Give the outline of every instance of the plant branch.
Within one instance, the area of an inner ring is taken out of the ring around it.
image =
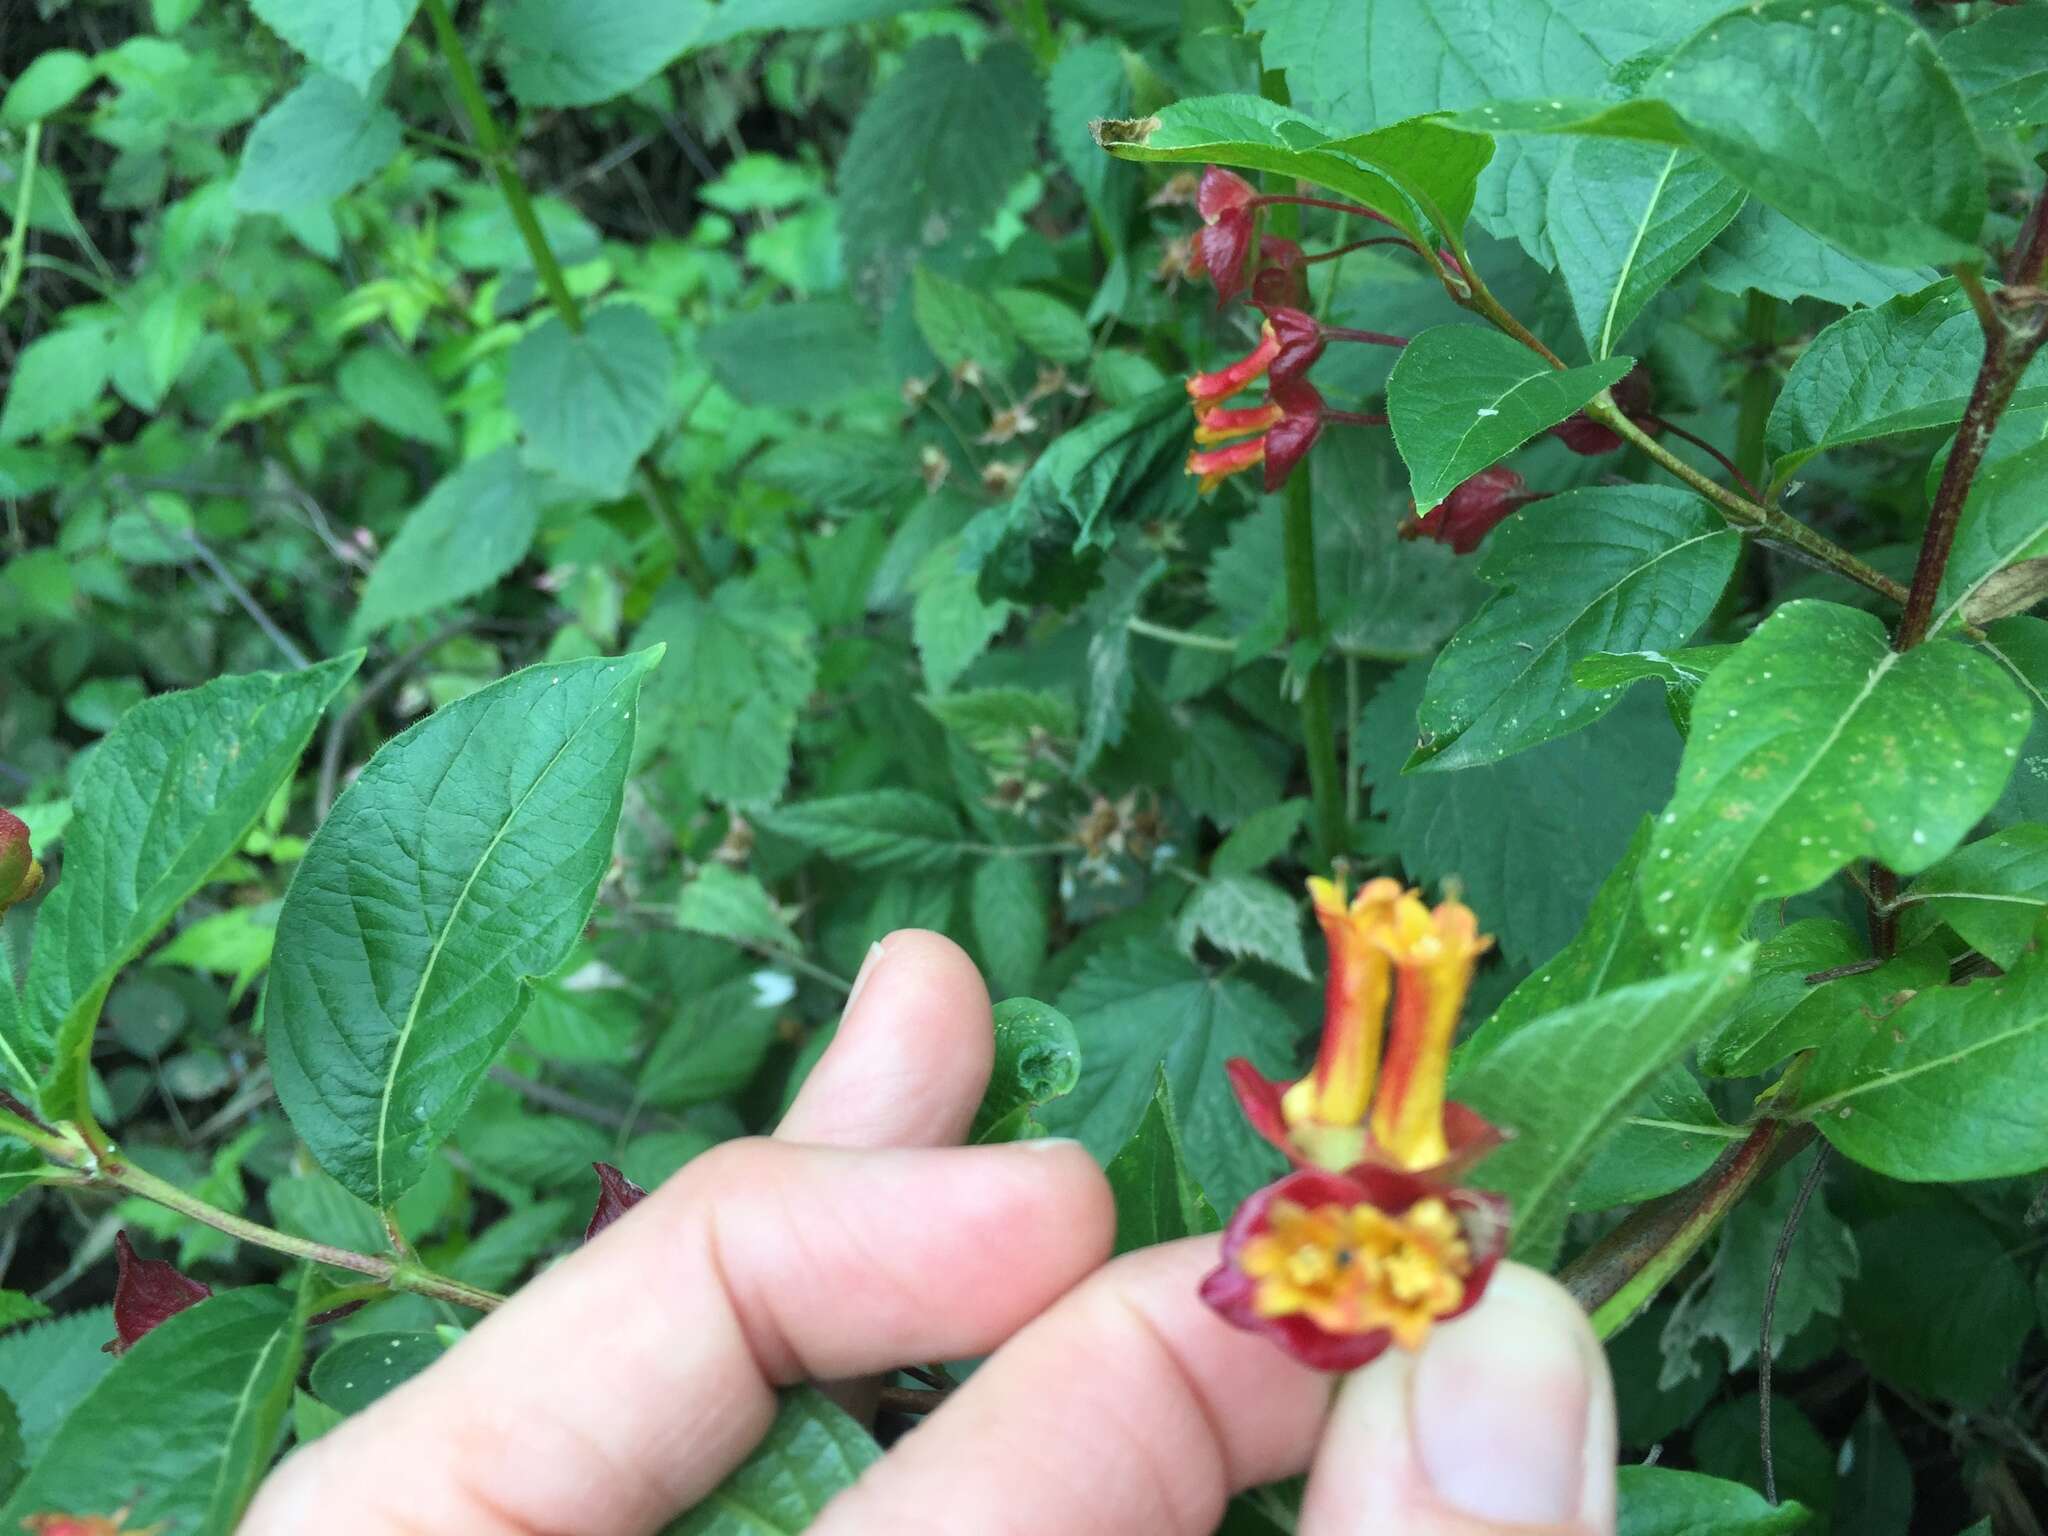
[[[1772,371],[1770,360],[1777,336],[1778,300],[1753,289],[1748,296],[1745,328],[1749,360],[1740,382],[1739,390],[1735,464],[1743,481],[1752,483],[1763,479],[1767,454],[1766,429],[1772,402]]]
[[[1763,1176],[1805,1147],[1817,1133],[1810,1127],[1768,1118],[1757,1123],[1743,1140],[1725,1151],[1708,1171],[1688,1187],[1641,1207],[1561,1271],[1559,1278],[1590,1315],[1596,1335],[1606,1340],[1621,1330],[1677,1274],[1745,1194]]]
[[[14,219],[10,228],[5,249],[4,265],[0,265],[0,314],[4,314],[15,296],[23,267],[37,177],[43,124],[38,119],[28,126]]]
[[[1655,417],[1649,419],[1651,425],[1684,441],[1710,456],[1726,470],[1751,500],[1761,504],[1762,498],[1751,478],[1744,473],[1733,460],[1710,442],[1687,429],[1665,418]]]
[[[1771,1404],[1773,1361],[1773,1326],[1776,1303],[1791,1246],[1807,1208],[1825,1171],[1830,1149],[1824,1142],[1817,1151],[1812,1165],[1803,1178],[1783,1226],[1772,1259],[1764,1293],[1760,1323],[1759,1384],[1759,1438],[1765,1497],[1769,1503],[1778,1504],[1772,1435]]]

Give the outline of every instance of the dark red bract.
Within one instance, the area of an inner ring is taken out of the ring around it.
[[[600,1162],[592,1164],[600,1181],[599,1197],[585,1232],[584,1241],[588,1242],[646,1197],[647,1192],[629,1179],[616,1166]]]
[[[1264,488],[1270,493],[1280,489],[1296,466],[1312,447],[1322,431],[1324,403],[1320,394],[1304,379],[1296,377],[1284,380],[1275,378],[1269,393],[1272,401],[1282,409],[1282,418],[1265,433]]]
[[[1403,539],[1429,538],[1450,545],[1459,556],[1473,553],[1491,530],[1522,507],[1541,498],[1542,493],[1529,492],[1520,474],[1498,466],[1476,473],[1454,489],[1440,505],[1421,518],[1407,518],[1399,532]]]
[[[163,1321],[213,1295],[211,1287],[188,1277],[167,1261],[139,1259],[125,1231],[120,1231],[115,1239],[118,1274],[113,1310],[117,1337],[102,1347],[106,1352],[120,1356]]]

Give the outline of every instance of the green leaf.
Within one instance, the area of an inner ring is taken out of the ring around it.
[[[1154,1093],[1136,1130],[1107,1164],[1106,1173],[1115,1202],[1117,1227],[1114,1252],[1121,1254],[1186,1237],[1219,1231],[1223,1223],[1187,1170],[1170,1082],[1162,1065]]]
[[[99,78],[100,68],[94,60],[74,49],[54,48],[37,55],[15,78],[0,99],[0,123],[22,127],[61,111]]]
[[[1793,923],[1761,945],[1751,985],[1714,1038],[1702,1044],[1699,1054],[1701,1070],[1711,1076],[1744,1077],[1762,1073],[1794,1053],[1819,1044],[1841,1030],[1861,1030],[1881,1025],[1904,997],[1946,981],[1948,964],[1936,946],[1917,946],[1874,969],[1813,984],[1806,978],[1866,960],[1869,944],[1841,922],[1815,918]]]
[[[1948,565],[1944,569],[1930,631],[1938,633],[1957,620],[1984,624],[2007,614],[1982,611],[1987,600],[1993,598],[2002,573],[2023,562],[2038,561],[2048,550],[2048,506],[2044,506],[2044,492],[2048,492],[2048,442],[2042,442],[1982,466],[1972,482],[1957,527]]]
[[[249,0],[258,18],[316,66],[362,93],[389,60],[417,10],[418,0],[355,0],[339,7],[324,0]]]
[[[814,852],[861,869],[935,873],[957,866],[967,855],[962,827],[950,807],[930,797],[908,790],[884,789],[806,801],[756,813],[755,823]]]
[[[677,0],[653,7],[636,0],[507,0],[493,16],[505,48],[503,67],[512,94],[528,108],[590,106],[635,88],[703,40],[719,9],[707,0]]]
[[[228,1536],[271,1463],[298,1369],[303,1327],[289,1300],[275,1290],[250,1288],[221,1294],[174,1315],[144,1336],[74,1408],[0,1512],[0,1526],[17,1530],[29,1514],[55,1510],[106,1511],[133,1498],[129,1513],[137,1523],[172,1522],[197,1536]]]
[[[1560,372],[1508,336],[1473,326],[1449,325],[1426,330],[1403,348],[1387,383],[1387,410],[1395,442],[1411,474],[1416,511],[1426,514],[1469,476],[1488,467],[1539,433],[1572,415],[1629,371],[1634,359],[1619,358]]]
[[[1841,1448],[1840,1459],[1840,1483],[1836,1511],[1839,1529],[1875,1536],[1908,1536],[1914,1505],[1913,1470],[1873,1393]]]
[[[1774,476],[1781,481],[1817,452],[1908,431],[1952,425],[1960,421],[1983,356],[1983,333],[1971,307],[1952,278],[1870,309],[1853,311],[1818,334],[1790,370],[1767,423],[1767,439],[1776,457]],[[2036,361],[2013,399],[2022,406],[2048,401],[2048,370]]]
[[[683,888],[677,903],[676,922],[684,930],[719,938],[748,941],[799,954],[804,946],[758,877],[719,863],[708,863]]]
[[[1989,137],[1992,132],[2017,130],[2048,120],[2048,15],[2030,6],[2000,9],[1940,34],[1936,50],[1980,129]]]
[[[1628,653],[1594,652],[1578,659],[1572,666],[1572,680],[1578,688],[1602,692],[1622,689],[1645,679],[1663,683],[1667,708],[1674,725],[1682,736],[1689,734],[1694,695],[1711,670],[1734,649],[1732,645],[1691,646],[1669,654],[1651,650]]]
[[[1771,1504],[1758,1492],[1746,1486],[1694,1472],[1626,1464],[1618,1469],[1619,1517],[1617,1536],[1774,1536],[1800,1530],[1811,1521],[1811,1513],[1798,1503]]]
[[[1621,860],[1643,817],[1667,801],[1678,756],[1677,740],[1662,709],[1650,699],[1625,699],[1595,726],[1497,763],[1449,774],[1401,774],[1415,735],[1414,715],[1426,674],[1421,666],[1405,668],[1363,710],[1353,738],[1354,761],[1363,762],[1376,809],[1384,813],[1410,879],[1433,883],[1456,879],[1511,963],[1539,965],[1573,939],[1610,870]]]
[[[1309,806],[1307,800],[1296,798],[1273,804],[1255,812],[1238,825],[1216,849],[1209,862],[1212,875],[1220,877],[1255,873],[1286,853],[1303,825]]]
[[[1980,648],[1995,659],[2021,688],[2034,709],[2034,720],[2007,788],[1991,815],[1994,822],[2003,826],[2021,820],[2048,821],[2048,621],[2029,617],[2014,617],[1990,625]]]
[[[1657,650],[1681,644],[1709,617],[1734,568],[1741,537],[1694,494],[1673,488],[1628,485],[1568,492],[1521,511],[1490,535],[1479,574],[1499,590],[1437,656],[1417,722],[1427,736],[1414,765],[1440,771],[1488,763],[1585,726],[1614,706],[1620,691],[1590,692],[1574,682],[1579,659],[1607,651]]]
[[[997,290],[992,297],[1026,350],[1036,356],[1067,365],[1079,365],[1088,362],[1094,349],[1094,339],[1084,318],[1070,306],[1049,295],[1031,289],[1007,288]]]
[[[978,956],[992,991],[1002,995],[1028,991],[1045,959],[1049,943],[1048,877],[1039,863],[1027,857],[991,856],[976,865],[968,884],[969,913]]]
[[[813,621],[807,609],[772,592],[763,581],[727,580],[706,601],[681,583],[672,584],[635,635],[636,646],[667,645],[674,654],[669,666],[650,680],[645,702],[648,741],[674,745],[697,788],[713,798],[743,805],[770,802],[781,795],[789,771],[796,724],[818,676]]]
[[[1221,1208],[1231,1208],[1279,1171],[1279,1158],[1246,1126],[1222,1070],[1227,1059],[1243,1055],[1271,1077],[1291,1076],[1293,1045],[1300,1032],[1294,1020],[1263,993],[1238,977],[1213,979],[1163,942],[1144,938],[1097,953],[1061,995],[1060,1006],[1074,1023],[1082,1051],[1082,1078],[1076,1090],[1053,1107],[1046,1120],[1054,1133],[1078,1136],[1100,1160],[1109,1160],[1135,1132],[1155,1094],[1162,1069],[1182,1110],[1191,1170]]]
[[[116,1336],[110,1306],[65,1314],[48,1322],[13,1330],[0,1337],[0,1391],[18,1405],[22,1438],[28,1461],[37,1461],[72,1410],[112,1369],[115,1360],[102,1349],[106,1341]]]
[[[1060,694],[1014,687],[1000,687],[960,692],[919,700],[949,734],[969,750],[1004,770],[1023,766],[1034,733],[1041,731],[1055,740],[1071,740],[1077,728],[1072,703]]]
[[[1364,134],[1343,135],[1305,120],[1299,112],[1250,95],[1219,95],[1180,101],[1143,120],[1096,123],[1096,140],[1114,156],[1143,163],[1217,164],[1309,181],[1380,213],[1414,239],[1433,242],[1432,224],[1441,237],[1456,240],[1470,211],[1478,176],[1492,154],[1486,137],[1432,119],[1398,123]]]
[[[1013,183],[1033,167],[1044,95],[1028,54],[1011,41],[991,44],[970,62],[954,36],[930,36],[905,51],[898,71],[866,98],[839,163],[838,188],[845,267],[856,293],[876,301],[891,297],[924,252],[966,249],[1001,206]]]
[[[1515,1210],[1514,1257],[1543,1268],[1555,1261],[1571,1208],[1571,1186],[1607,1128],[1639,1100],[1661,1071],[1714,1023],[1731,1002],[1748,972],[1752,953],[1745,946],[1690,969],[1623,987],[1532,1020],[1482,1053],[1461,1053],[1452,1076],[1449,1093],[1512,1134],[1514,1138],[1475,1169],[1470,1182],[1508,1195]]]
[[[1198,713],[1189,720],[1172,765],[1172,787],[1190,810],[1228,828],[1278,801],[1283,793],[1282,768],[1270,752],[1262,752],[1260,740],[1219,713]]]
[[[1059,1010],[1029,997],[1014,997],[997,1004],[993,1010],[995,1051],[989,1083],[975,1116],[969,1138],[973,1144],[1027,1139],[1047,1134],[1037,1112],[1072,1092],[1080,1080],[1081,1052],[1074,1024]]]
[[[316,1398],[345,1415],[357,1413],[439,1360],[448,1349],[436,1331],[422,1330],[358,1335],[335,1343],[322,1353],[309,1374],[308,1385]]]
[[[433,376],[411,356],[392,347],[371,345],[352,352],[336,371],[336,383],[342,398],[359,412],[396,435],[445,450],[454,448],[454,435]]]
[[[1647,304],[1729,224],[1745,201],[1743,191],[1695,153],[1680,148],[1591,139],[1571,144],[1548,192],[1547,231],[1591,357],[1610,355]]]
[[[2048,962],[2038,929],[2033,944],[2003,977],[1922,990],[1882,1020],[1836,1031],[1816,1051],[1801,1089],[1801,1112],[1847,1157],[1894,1178],[1911,1181],[1952,1181],[2012,1176],[2048,1167]]]
[[[74,423],[97,402],[108,381],[112,365],[111,337],[104,323],[70,323],[41,336],[23,348],[14,361],[7,390],[4,411],[0,411],[0,443],[14,443],[30,437],[47,436]]]
[[[320,716],[362,660],[360,651],[297,673],[226,676],[187,692],[159,695],[132,709],[102,741],[76,782],[62,874],[41,908],[25,999],[32,1013],[36,1064],[50,1070],[42,1093],[45,1110],[59,1120],[76,1116],[85,1103],[87,1060],[100,1007],[115,978],[247,836],[277,788],[290,776]]]
[[[1008,624],[1016,608],[1006,600],[984,601],[976,572],[961,566],[958,540],[949,540],[934,550],[919,569],[917,593],[912,606],[911,631],[928,687],[933,693],[944,693],[979,659]]]
[[[676,361],[670,344],[651,315],[634,303],[617,303],[591,313],[579,334],[554,316],[521,339],[507,358],[506,402],[528,439],[528,457],[537,465],[605,496],[622,494],[640,457],[646,453],[671,415],[670,384]]]
[[[1811,297],[1848,307],[1879,305],[1894,297],[1917,292],[1938,279],[1940,273],[1930,266],[1900,267],[1868,262],[1842,251],[1766,205],[1752,199],[1701,257],[1699,275],[1707,285],[1738,296],[1751,289],[1787,301]]]
[[[1845,1321],[1858,1356],[1881,1381],[1967,1409],[1984,1408],[2010,1394],[2009,1379],[2036,1321],[2026,1281],[1998,1231],[1949,1199],[1889,1214],[1858,1229],[1861,1275],[1848,1294]]]
[[[1909,933],[1942,921],[1974,948],[2008,971],[2018,962],[2048,905],[2048,826],[2025,822],[1963,847],[1922,874],[1906,891],[1906,899],[1919,905],[1908,908],[1904,919]]]
[[[814,1388],[802,1387],[784,1393],[772,1427],[753,1453],[701,1502],[666,1530],[665,1536],[794,1536],[808,1528],[833,1497],[851,1487],[881,1456],[881,1450],[859,1424]]]
[[[941,363],[950,371],[972,363],[1001,374],[1013,366],[1019,356],[1017,337],[1009,317],[993,298],[920,265],[912,276],[912,311],[919,331]]]
[[[12,1328],[24,1323],[47,1320],[53,1315],[49,1308],[35,1298],[19,1291],[0,1290],[0,1330]]]
[[[840,299],[814,299],[775,304],[730,316],[701,332],[696,349],[721,386],[744,404],[819,411],[882,387],[883,366],[876,340],[860,310]]]
[[[1909,875],[1945,856],[1995,803],[2011,771],[2031,718],[2024,697],[1995,663],[1953,642],[1934,641],[1902,654],[1892,650],[1883,624],[1874,615],[1806,599],[1780,607],[1714,671],[1698,692],[1676,793],[1658,827],[1642,895],[1653,930],[1707,954],[1732,942],[1756,905],[1810,891],[1851,860],[1871,856]]]
[[[1198,940],[1205,940],[1234,959],[1260,959],[1306,981],[1312,977],[1302,942],[1301,916],[1297,901],[1284,890],[1257,875],[1225,875],[1201,883],[1180,913],[1176,938],[1183,950],[1191,952]]]
[[[232,189],[236,206],[247,211],[276,213],[329,203],[364,183],[393,159],[401,144],[401,123],[393,112],[368,100],[356,87],[332,76],[315,72],[264,114],[249,133]]]
[[[1680,1061],[1666,1066],[1643,1095],[1604,1137],[1573,1184],[1569,1200],[1574,1211],[1599,1211],[1643,1201],[1680,1189],[1702,1175],[1729,1146],[1748,1133],[1723,1122],[1690,1070]]]
[[[516,449],[505,447],[471,461],[438,482],[407,518],[371,573],[349,630],[352,638],[364,641],[400,621],[435,612],[490,589],[527,557],[550,496],[549,484],[522,464]]]
[[[387,1207],[420,1178],[435,1147],[452,1130],[531,998],[530,979],[551,973],[569,956],[610,862],[642,677],[661,659],[656,648],[617,660],[602,658],[528,668],[445,707],[380,748],[317,831],[285,898],[264,1008],[279,1101],[318,1161],[346,1187],[373,1206]]]
[[[1134,185],[1133,173],[1116,171],[1113,161],[1102,154],[1087,127],[1092,120],[1126,118],[1130,113],[1134,90],[1121,46],[1106,37],[1071,43],[1062,50],[1048,76],[1049,134],[1062,163],[1091,205],[1101,208],[1116,177]]]

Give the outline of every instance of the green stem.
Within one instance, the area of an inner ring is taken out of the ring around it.
[[[1314,811],[1314,834],[1319,863],[1326,865],[1345,849],[1347,839],[1342,787],[1330,699],[1328,662],[1320,651],[1323,640],[1315,573],[1314,534],[1310,477],[1304,470],[1290,476],[1285,493],[1284,552],[1287,612],[1292,639],[1297,645],[1306,642],[1319,648],[1301,676],[1300,716]]]
[[[1810,1126],[1794,1126],[1773,1118],[1760,1121],[1743,1141],[1728,1149],[1694,1185],[1641,1207],[1560,1273],[1559,1279],[1589,1313],[1596,1336],[1611,1338],[1642,1310],[1681,1269],[1758,1180],[1805,1147],[1815,1134]]]
[[[504,200],[534,263],[536,274],[554,309],[572,332],[580,332],[584,323],[580,306],[568,289],[562,269],[545,236],[524,183],[493,118],[478,77],[445,0],[422,0],[482,159],[491,166]]]
[[[1230,637],[1209,635],[1170,627],[1134,617],[1125,625],[1131,633],[1185,648],[1235,654],[1239,647],[1238,641]]]
[[[4,314],[16,293],[24,263],[26,238],[31,218],[41,143],[42,123],[39,119],[29,125],[26,135],[23,164],[14,216],[5,251],[4,266],[0,266],[0,314]]]
[[[1776,341],[1778,300],[1753,289],[1748,296],[1745,321],[1748,361],[1739,386],[1735,462],[1742,475],[1755,484],[1763,484],[1766,452],[1765,432],[1773,398],[1773,378],[1770,356]]]

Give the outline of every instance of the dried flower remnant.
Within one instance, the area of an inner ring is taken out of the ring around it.
[[[212,1288],[183,1274],[169,1261],[139,1259],[126,1232],[119,1231],[115,1239],[118,1273],[113,1311],[117,1337],[102,1347],[106,1353],[122,1355],[153,1329],[172,1316],[213,1295]]]
[[[1490,945],[1468,908],[1452,900],[1431,908],[1391,879],[1371,881],[1348,900],[1341,884],[1312,879],[1310,891],[1329,951],[1323,1034],[1315,1066],[1292,1085],[1273,1082],[1241,1058],[1228,1064],[1232,1085],[1251,1124],[1295,1162],[1297,1170],[1246,1200],[1225,1232],[1221,1262],[1203,1281],[1202,1296],[1226,1321],[1269,1337],[1296,1358],[1320,1370],[1353,1370],[1393,1345],[1418,1349],[1431,1329],[1478,1303],[1509,1236],[1507,1203],[1495,1194],[1458,1187],[1458,1174],[1499,1143],[1499,1133],[1475,1113],[1443,1097],[1451,1044],[1475,963]]]

